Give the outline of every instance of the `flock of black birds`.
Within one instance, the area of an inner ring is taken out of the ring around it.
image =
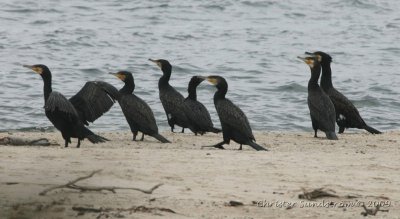
[[[141,141],[143,141],[145,134],[151,136],[163,143],[171,143],[159,133],[153,112],[149,105],[134,93],[135,85],[132,73],[125,71],[110,73],[124,82],[124,86],[119,90],[112,85],[102,81],[88,81],[77,94],[68,99],[61,94],[52,90],[52,76],[48,67],[44,65],[23,65],[41,75],[44,85],[45,114],[52,123],[61,133],[67,147],[73,137],[78,139],[77,147],[80,147],[81,140],[86,138],[93,143],[101,143],[109,140],[101,136],[95,134],[86,127],[108,111],[117,100],[129,125],[135,142],[138,132],[142,132]],[[239,144],[241,150],[243,144],[248,145],[257,150],[268,150],[256,143],[248,119],[241,109],[225,97],[228,90],[228,83],[222,76],[193,76],[188,85],[188,94],[186,98],[173,87],[169,83],[172,71],[172,65],[166,60],[160,59],[156,60],[148,59],[157,65],[163,73],[158,82],[159,96],[166,114],[167,120],[172,132],[174,132],[175,125],[182,127],[182,134],[187,127],[196,135],[202,135],[208,132],[218,133],[222,131],[223,137],[222,142],[209,146],[202,146],[224,149],[223,144],[229,144],[231,139]],[[308,103],[312,124],[316,138],[318,129],[325,132],[327,139],[338,140],[335,131],[335,121],[339,127],[339,133],[343,133],[346,128],[355,128],[364,129],[373,134],[380,134],[381,132],[367,125],[361,117],[355,106],[342,94],[332,86],[330,63],[332,59],[329,55],[323,52],[316,52],[312,53],[306,52],[304,57],[299,57],[311,68],[311,77],[308,84]],[[217,90],[214,95],[214,104],[220,120],[222,130],[214,127],[209,113],[205,106],[197,100],[196,87],[205,80],[216,86]],[[322,70],[322,75],[320,85],[317,84]]]

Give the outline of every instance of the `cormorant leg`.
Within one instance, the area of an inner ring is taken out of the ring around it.
[[[65,147],[68,147],[68,140],[66,138],[65,143]]]
[[[78,143],[76,147],[79,148],[80,148],[80,145],[81,141],[78,137]]]
[[[238,150],[242,150],[242,144],[240,144],[240,146]]]
[[[184,133],[184,129],[183,127],[181,133]]]
[[[133,140],[131,141],[136,141],[136,137],[137,133],[133,133]]]
[[[207,147],[214,147],[220,149],[225,149],[222,145],[226,144],[225,143],[225,141],[223,141],[219,143],[214,145],[208,146],[202,146],[202,148]]]
[[[318,138],[317,134],[317,130],[314,130],[315,132],[314,138]]]
[[[197,136],[197,132],[195,132],[195,136]]]
[[[174,133],[174,125],[172,125],[171,128],[171,132]]]
[[[145,140],[144,139],[144,133],[142,131],[142,136],[140,140],[141,141]]]
[[[337,133],[342,134],[344,132],[345,128],[344,126],[339,126],[339,132]]]

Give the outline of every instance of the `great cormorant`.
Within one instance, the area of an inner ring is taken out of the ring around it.
[[[163,72],[163,76],[159,80],[158,84],[159,90],[159,97],[161,101],[167,117],[168,123],[171,128],[172,133],[175,125],[182,127],[182,134],[184,131],[184,129],[189,127],[189,123],[185,113],[184,114],[184,109],[183,105],[184,99],[183,95],[181,94],[174,88],[169,84],[172,68],[171,64],[166,60],[161,59],[157,60],[148,59],[156,64]]]
[[[220,120],[222,128],[223,137],[223,141],[215,145],[205,147],[213,147],[221,149],[224,149],[223,144],[229,144],[231,139],[241,145],[240,146],[239,150],[243,149],[242,148],[242,144],[251,146],[253,148],[258,151],[261,150],[267,150],[259,145],[255,143],[255,139],[252,132],[249,122],[246,116],[241,109],[230,101],[229,99],[225,98],[228,89],[228,85],[226,81],[223,77],[219,76],[209,76],[204,79],[216,86],[217,90],[214,96],[214,104]]]
[[[312,122],[312,126],[315,133],[314,137],[317,137],[317,130],[319,129],[325,133],[327,138],[331,140],[338,140],[338,139],[335,133],[335,109],[333,104],[327,94],[325,94],[318,84],[318,80],[320,76],[321,67],[320,64],[315,57],[297,57],[304,61],[310,67],[311,71],[311,75],[310,79],[308,83],[308,105]]]
[[[341,93],[333,87],[331,76],[331,68],[330,66],[332,59],[330,55],[320,51],[312,53],[308,52],[305,53],[307,54],[316,56],[322,67],[322,73],[321,80],[320,84],[325,93],[329,96],[335,107],[336,115],[336,122],[339,127],[339,133],[343,133],[346,128],[353,128],[364,129],[373,134],[381,134],[381,132],[367,125],[360,115],[357,109],[348,98],[347,98]]]
[[[221,130],[213,127],[213,125],[210,114],[204,105],[197,100],[197,95],[196,90],[197,86],[205,79],[203,77],[193,76],[189,82],[188,87],[188,97],[184,101],[184,107],[185,113],[189,121],[189,127],[192,132],[196,135],[198,133],[202,135],[207,132],[219,133]]]
[[[86,138],[93,143],[99,143],[109,140],[97,135],[83,125],[94,121],[104,113],[109,110],[118,94],[118,90],[112,90],[113,86],[103,82],[87,82],[85,86],[73,97],[69,100],[67,99],[60,93],[52,91],[52,76],[50,71],[47,66],[39,64],[40,65],[23,65],[26,67],[41,75],[44,85],[45,114],[52,123],[62,134],[62,136],[65,141],[65,148],[71,142],[71,138],[78,138],[77,148],[80,148],[80,141]]]
[[[128,123],[133,134],[133,139],[135,142],[138,131],[142,132],[142,136],[141,140],[143,141],[145,134],[153,137],[163,143],[171,143],[168,140],[158,133],[158,129],[154,115],[151,109],[147,103],[133,93],[135,86],[134,79],[131,72],[125,71],[120,71],[116,73],[109,73],[117,77],[125,83],[122,89],[119,90],[121,96],[118,101],[121,107],[125,117]]]

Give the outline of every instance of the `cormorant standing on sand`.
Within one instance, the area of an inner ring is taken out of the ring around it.
[[[142,134],[141,141],[143,141],[145,134],[153,137],[163,143],[171,143],[168,140],[158,133],[158,129],[154,115],[149,105],[140,98],[136,96],[133,92],[135,87],[134,79],[131,72],[125,71],[120,71],[116,73],[110,73],[118,78],[126,84],[119,91],[121,96],[118,101],[133,134],[133,141],[135,141],[139,130]]]
[[[335,107],[336,115],[336,122],[339,127],[339,133],[343,133],[346,128],[353,128],[364,129],[369,132],[373,134],[381,134],[381,132],[367,125],[360,115],[357,109],[348,98],[347,98],[341,93],[333,87],[331,76],[331,68],[330,66],[332,59],[330,55],[320,51],[312,53],[306,51],[306,54],[315,56],[322,66],[321,87],[328,96],[329,96]]]
[[[222,128],[223,136],[223,141],[215,145],[204,147],[213,147],[221,149],[224,149],[223,144],[229,144],[231,139],[241,145],[240,146],[239,150],[243,149],[242,148],[242,144],[248,145],[258,151],[266,149],[259,145],[255,143],[255,139],[252,132],[249,122],[246,116],[241,109],[231,102],[229,99],[225,98],[228,89],[228,85],[226,81],[223,77],[219,76],[209,76],[204,79],[216,86],[217,90],[214,96],[214,104],[220,120]]]
[[[40,65],[23,65],[26,67],[41,75],[44,85],[45,114],[52,123],[62,134],[62,136],[65,141],[65,148],[71,142],[71,138],[78,138],[77,148],[80,148],[80,141],[86,138],[93,143],[98,143],[107,141],[108,139],[95,134],[83,125],[94,121],[104,113],[109,110],[112,105],[114,100],[118,94],[113,90],[113,86],[103,82],[87,82],[85,86],[74,96],[69,100],[67,99],[60,93],[52,91],[52,76],[50,71],[47,66],[39,64]]]
[[[312,122],[312,126],[315,132],[314,137],[317,137],[317,130],[319,129],[325,133],[327,138],[331,140],[338,140],[335,131],[335,109],[333,104],[327,94],[325,94],[318,84],[318,80],[320,75],[321,67],[319,61],[314,57],[297,57],[304,61],[310,67],[311,71],[311,77],[308,84],[308,104],[311,118]]]
[[[219,133],[221,130],[214,127],[211,118],[210,114],[206,108],[201,102],[197,101],[197,97],[196,88],[204,79],[203,77],[193,76],[190,81],[188,85],[188,97],[184,101],[184,107],[185,113],[189,121],[189,127],[192,132],[196,135],[198,133],[202,135],[207,132]]]
[[[184,129],[189,127],[189,123],[187,118],[184,112],[183,106],[184,98],[182,94],[181,94],[174,88],[169,84],[170,76],[171,76],[172,68],[171,64],[166,60],[161,59],[157,60],[149,59],[149,61],[156,63],[158,67],[162,70],[164,76],[160,77],[158,85],[159,89],[159,96],[166,114],[168,122],[171,128],[172,133],[174,130],[174,126],[177,125],[182,127],[182,133],[184,133]]]

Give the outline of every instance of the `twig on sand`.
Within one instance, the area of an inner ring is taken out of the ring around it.
[[[76,185],[77,182],[90,178],[97,173],[98,173],[102,170],[101,169],[92,172],[88,175],[86,176],[80,177],[67,183],[63,185],[56,186],[46,189],[39,193],[39,195],[43,196],[47,194],[49,192],[56,189],[66,188],[80,190],[81,192],[90,191],[101,191],[105,190],[110,192],[115,193],[117,189],[122,190],[122,189],[129,190],[134,190],[139,191],[146,194],[152,194],[154,190],[155,190],[162,185],[162,183],[158,184],[147,190],[139,188],[131,187],[120,187],[110,186],[100,187],[82,186]]]
[[[369,215],[375,216],[376,215],[378,211],[387,212],[390,210],[380,210],[380,206],[378,205],[374,208],[376,209],[368,209],[365,205],[364,203],[362,206],[363,207],[365,212],[361,212],[361,215],[365,216],[365,217]]]
[[[303,194],[299,194],[298,197],[299,199],[303,199],[312,200],[324,197],[339,197],[338,195],[334,194],[332,194],[336,192],[332,190],[331,191],[332,193],[324,190],[324,188],[319,188],[308,192],[303,189]]]
[[[122,212],[127,212],[132,213],[137,212],[148,213],[152,213],[156,211],[168,212],[169,213],[176,214],[176,212],[171,209],[167,208],[157,207],[148,207],[144,206],[140,205],[142,206],[133,206],[129,208],[113,208],[109,207],[101,208],[103,207],[98,208],[86,207],[79,207],[81,206],[72,207],[72,210],[77,211],[79,216],[80,215],[84,215],[86,213],[101,213],[99,216],[102,214],[107,213],[112,213],[114,212],[119,215]]]

